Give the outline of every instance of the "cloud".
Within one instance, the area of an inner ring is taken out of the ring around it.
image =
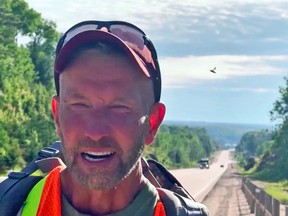
[[[278,92],[277,89],[273,88],[255,88],[243,87],[241,88],[227,88],[219,89],[221,88],[214,89],[214,91],[218,91],[233,92],[240,92],[261,93],[276,93]]]
[[[288,60],[288,56],[241,56],[221,55],[219,56],[198,56],[176,57],[164,57],[159,59],[162,73],[163,85],[164,88],[184,88],[192,84],[199,84],[204,82],[207,80],[223,80],[234,79],[238,77],[265,76],[285,75],[287,72],[287,67],[281,67],[276,65],[281,64],[287,65]],[[216,66],[216,74],[209,72]]]
[[[274,89],[264,88],[233,88],[229,89],[225,89],[225,91],[238,92],[247,92],[262,93],[269,93],[274,92],[272,93],[278,92]]]
[[[26,0],[30,6],[41,13],[44,18],[52,20],[57,24],[58,30],[63,32],[77,22],[87,19],[109,20],[118,19],[130,21],[141,27],[151,38],[156,46],[163,74],[163,87],[168,88],[182,88],[192,83],[196,84],[208,80],[226,80],[238,77],[285,74],[284,64],[287,69],[288,37],[287,25],[288,15],[288,1],[276,1],[260,0],[256,2],[252,0],[237,1],[233,0],[214,1],[210,0],[184,0],[180,1],[170,0],[151,0],[148,5],[146,0],[128,1],[129,0],[118,1],[108,0],[104,1],[96,0],[71,0],[47,0],[43,1],[35,0]],[[208,71],[217,66],[216,75]],[[281,67],[276,65],[281,63]]]
[[[144,25],[146,30],[160,27],[169,28],[174,28],[178,26],[181,31],[185,30],[181,26],[189,26],[193,27],[193,19],[203,21],[198,24],[203,26],[210,25],[216,28],[220,25],[225,25],[222,20],[236,22],[242,18],[251,17],[259,17],[267,19],[272,19],[287,18],[287,1],[264,1],[258,0],[256,4],[255,1],[244,0],[240,2],[238,1],[211,1],[200,0],[196,1],[186,0],[179,1],[171,0],[151,0],[148,5],[146,0],[131,1],[127,0],[118,1],[110,0],[103,1],[97,0],[76,0],[72,1],[68,0],[47,0],[43,1],[35,0],[26,0],[30,6],[42,14],[46,18],[56,21],[60,30],[64,31],[63,24],[69,22],[71,25],[75,20],[92,19],[113,19],[113,18],[133,20]],[[183,21],[177,23],[177,20]],[[148,19],[141,19],[146,17]]]
[[[201,0],[184,0],[180,1],[170,0],[151,0],[148,5],[146,0],[131,1],[127,0],[117,1],[108,0],[104,1],[96,0],[76,0],[72,1],[68,0],[47,0],[43,1],[35,0],[26,0],[30,6],[41,13],[44,18],[55,21],[59,31],[63,32],[77,22],[89,19],[108,20],[125,20],[134,23],[143,29],[164,52],[169,57],[173,51],[164,49],[169,45],[174,44],[176,54],[181,55],[244,54],[249,54],[254,55],[258,53],[269,54],[277,54],[276,49],[283,54],[288,52],[288,33],[287,29],[288,11],[288,1],[276,1],[260,0],[256,2],[251,0],[236,1],[230,0],[223,1]]]

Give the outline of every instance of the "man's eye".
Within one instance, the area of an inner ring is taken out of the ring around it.
[[[74,108],[88,108],[89,106],[87,104],[83,103],[72,103],[70,106]]]
[[[126,112],[130,111],[131,110],[130,107],[123,105],[114,105],[116,106],[112,106],[111,108],[113,111]]]

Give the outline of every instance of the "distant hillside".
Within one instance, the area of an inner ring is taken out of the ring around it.
[[[198,127],[205,128],[212,139],[213,139],[218,143],[219,147],[233,146],[237,145],[240,141],[243,134],[249,131],[259,131],[265,129],[272,130],[272,125],[248,124],[226,123],[221,123],[203,122],[199,122],[172,121],[164,121],[164,124],[170,125],[174,125],[194,127]]]

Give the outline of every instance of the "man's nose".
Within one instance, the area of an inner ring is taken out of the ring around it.
[[[89,119],[87,119],[86,126],[85,130],[86,136],[93,140],[98,140],[109,135],[110,128],[108,124],[107,118],[107,114],[103,111],[95,111],[90,114]]]

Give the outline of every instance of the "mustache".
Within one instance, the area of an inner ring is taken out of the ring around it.
[[[79,141],[75,148],[78,149],[85,147],[88,148],[94,148],[92,147],[100,148],[104,147],[109,148],[117,148],[118,150],[119,146],[118,144],[114,139],[110,138],[101,138],[100,140],[96,141],[89,138],[86,138]]]

